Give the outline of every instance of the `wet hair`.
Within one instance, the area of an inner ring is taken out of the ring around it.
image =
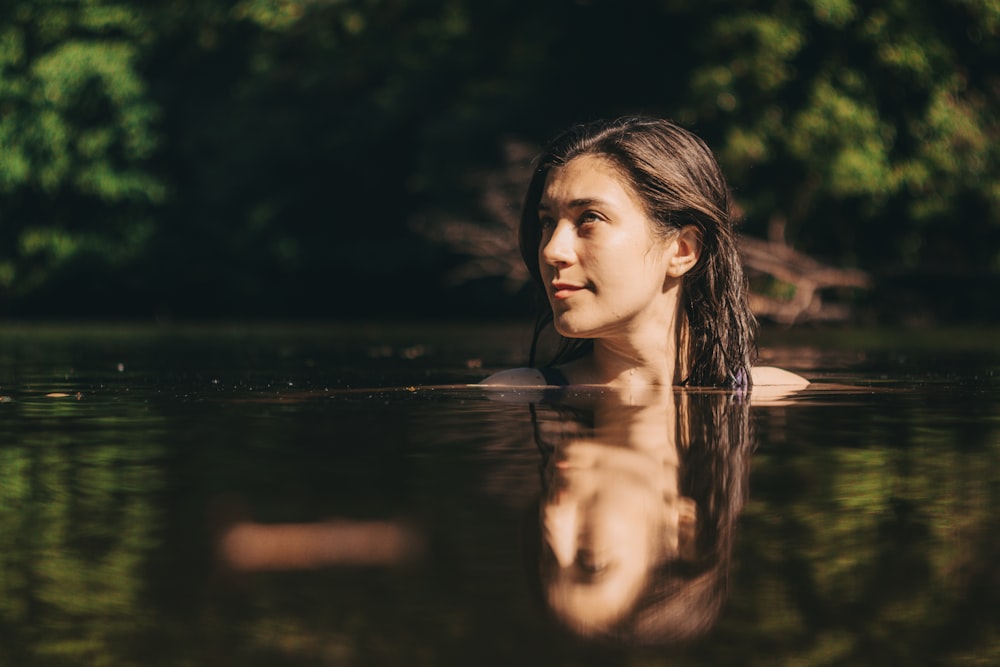
[[[644,586],[624,614],[607,628],[575,628],[572,619],[555,617],[556,622],[569,630],[609,644],[642,645],[674,645],[687,643],[707,634],[718,620],[726,600],[738,519],[747,499],[751,455],[755,445],[747,392],[685,391],[677,393],[676,433],[680,460],[678,475],[680,494],[694,500],[696,507],[695,547],[693,559],[665,558],[648,572]],[[542,495],[548,483],[544,471],[559,439],[590,429],[593,423],[588,411],[554,406],[563,428],[539,419],[534,409],[535,436],[542,458]],[[543,591],[547,574],[542,565],[543,544],[537,503],[525,517],[523,540],[525,566],[533,596],[546,608]]]
[[[646,586],[627,615],[608,631],[608,637],[639,644],[681,643],[695,639],[707,633],[715,624],[728,596],[729,578],[738,519],[747,498],[750,457],[754,443],[749,413],[749,400],[745,393],[737,392],[732,394],[683,392],[678,400],[678,438],[681,463],[679,471],[680,493],[695,500],[697,508],[695,557],[692,561],[666,562],[651,575]]]
[[[539,262],[539,250],[542,234],[537,210],[550,171],[581,155],[599,156],[611,162],[641,202],[660,237],[670,238],[686,225],[694,225],[701,240],[701,253],[697,264],[682,278],[678,349],[679,353],[677,384],[691,386],[746,386],[749,382],[749,370],[755,358],[756,321],[750,309],[748,286],[737,242],[736,223],[729,187],[710,149],[699,137],[667,120],[637,116],[573,126],[556,137],[538,157],[523,206],[519,232],[520,251],[529,272],[542,294],[539,316],[535,328],[529,364],[533,366],[541,333],[552,324],[553,314],[545,297]],[[560,337],[554,357],[545,365],[558,365],[587,355],[593,347],[592,339],[571,339]]]

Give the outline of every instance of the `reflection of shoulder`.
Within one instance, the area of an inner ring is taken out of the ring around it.
[[[794,373],[779,368],[767,366],[761,366],[751,368],[751,374],[752,382],[754,387],[763,386],[780,386],[792,389],[797,388],[802,388],[810,384],[808,380]]]
[[[496,372],[485,379],[479,384],[484,385],[518,387],[529,387],[546,386],[547,382],[545,377],[539,369],[535,368],[522,367]]]

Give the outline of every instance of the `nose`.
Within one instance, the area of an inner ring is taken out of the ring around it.
[[[542,521],[545,540],[548,544],[560,567],[566,568],[573,564],[575,558],[576,546],[575,541],[577,516],[575,507],[567,503],[554,503],[544,508],[542,512]]]
[[[557,224],[547,239],[543,236],[540,254],[544,263],[554,266],[559,266],[569,264],[575,261],[575,250],[574,246],[575,238],[573,225],[567,221],[562,221]]]

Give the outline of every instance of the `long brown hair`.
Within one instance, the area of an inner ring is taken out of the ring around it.
[[[669,238],[685,225],[693,225],[698,231],[703,248],[696,266],[683,277],[681,289],[682,328],[679,332],[679,384],[693,386],[747,386],[755,354],[756,321],[749,307],[748,287],[739,252],[730,189],[708,146],[694,134],[666,120],[646,117],[626,117],[611,121],[598,121],[569,128],[551,142],[537,160],[522,212],[519,239],[522,257],[537,286],[545,293],[538,260],[541,235],[538,207],[550,170],[582,155],[596,155],[612,161],[642,203],[660,235]],[[592,348],[593,340],[560,338],[559,347],[547,365],[558,365],[586,355]],[[530,365],[534,365],[539,336],[552,322],[552,310],[543,297],[532,343]]]

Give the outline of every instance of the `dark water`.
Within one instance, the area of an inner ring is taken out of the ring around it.
[[[403,327],[27,328],[0,329],[0,665],[1000,665],[1000,348],[991,332],[793,332],[764,340],[763,361],[791,367],[815,380],[808,390],[767,400],[722,394],[672,394],[642,400],[612,395],[515,396],[458,386],[523,360],[526,327]],[[623,575],[633,554],[657,563],[644,571],[642,592],[599,602],[591,595]],[[561,569],[546,522],[576,497],[570,566]],[[608,464],[596,476],[576,478],[574,457]],[[679,487],[652,503],[646,486],[676,479]],[[640,614],[635,605],[654,580],[662,594]],[[687,520],[681,497],[690,497],[698,520]],[[622,647],[621,635],[654,645]],[[580,547],[603,539],[611,551]],[[697,637],[662,645],[686,632]]]

